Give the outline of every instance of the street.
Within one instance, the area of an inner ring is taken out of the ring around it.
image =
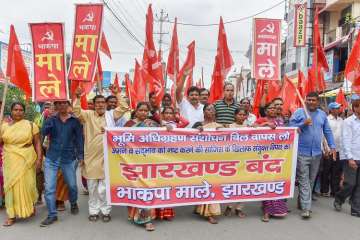
[[[59,221],[48,228],[40,228],[39,225],[42,219],[46,217],[46,209],[45,205],[38,207],[37,215],[29,220],[17,222],[14,226],[7,228],[1,227],[0,240],[13,240],[17,239],[28,240],[33,239],[40,240],[44,239],[67,240],[119,239],[123,240],[132,239],[154,239],[158,240],[173,239],[196,239],[200,240],[219,239],[244,239],[291,240],[296,239],[317,240],[322,239],[333,240],[354,240],[359,239],[360,233],[359,225],[360,219],[350,216],[350,208],[348,204],[344,205],[343,212],[335,212],[332,206],[333,198],[320,198],[313,204],[313,214],[311,220],[302,220],[296,207],[296,200],[289,201],[291,212],[285,219],[273,219],[268,223],[261,222],[261,216],[260,203],[247,203],[245,210],[247,216],[244,220],[234,216],[230,217],[221,217],[218,225],[211,225],[205,220],[192,213],[193,207],[181,207],[176,209],[176,217],[172,222],[162,221],[155,221],[156,228],[155,232],[147,232],[142,228],[128,222],[126,207],[114,207],[112,213],[112,222],[105,224],[100,220],[95,223],[90,223],[87,219],[87,196],[79,195],[80,215],[70,216],[68,205],[66,211],[59,214]],[[5,220],[5,211],[1,209],[0,216],[1,223]]]

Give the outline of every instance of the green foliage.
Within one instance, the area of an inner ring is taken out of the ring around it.
[[[345,24],[351,24],[355,23],[355,19],[352,17],[351,13],[347,13],[345,17]]]
[[[10,110],[11,104],[15,102],[19,102],[23,103],[26,107],[25,116],[26,119],[33,121],[36,115],[37,115],[36,108],[36,104],[30,101],[27,102],[25,99],[25,96],[23,92],[18,88],[13,86],[9,86],[6,98],[5,111],[5,116],[11,115],[10,114]],[[2,101],[3,94],[4,84],[0,84],[0,95]]]

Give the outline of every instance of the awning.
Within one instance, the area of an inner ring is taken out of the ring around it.
[[[321,96],[319,97],[334,97],[338,95],[340,88],[338,88],[324,93],[319,95]],[[348,95],[352,93],[349,91],[344,93],[346,95]]]

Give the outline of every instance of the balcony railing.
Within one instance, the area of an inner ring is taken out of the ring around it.
[[[345,24],[341,26],[331,30],[325,33],[324,40],[324,44],[325,46],[331,44],[331,43],[336,41],[346,36],[350,33],[351,27],[351,25],[349,24]]]

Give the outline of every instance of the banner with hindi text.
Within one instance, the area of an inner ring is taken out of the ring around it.
[[[62,100],[68,100],[68,90],[66,78],[66,73],[64,47],[64,27],[62,23],[30,23],[29,25],[32,38],[34,68],[33,98],[35,102],[40,102]]]
[[[97,61],[99,45],[102,31],[103,4],[77,4],[76,7],[75,26],[73,43],[71,64],[68,76],[69,80],[82,81],[92,81],[95,73],[96,61]]]
[[[252,74],[253,78],[257,79],[266,80],[281,80],[281,62],[280,64],[281,56],[281,19],[275,19],[255,18],[253,21],[253,45]]]
[[[105,170],[107,189],[107,199],[110,204],[128,206],[152,208],[215,203],[254,201],[289,198],[293,197],[295,178],[298,134],[296,128],[278,128],[274,130],[267,128],[257,128],[206,130],[202,132],[191,129],[177,129],[170,131],[158,128],[120,128],[116,129],[106,129],[104,139]]]

